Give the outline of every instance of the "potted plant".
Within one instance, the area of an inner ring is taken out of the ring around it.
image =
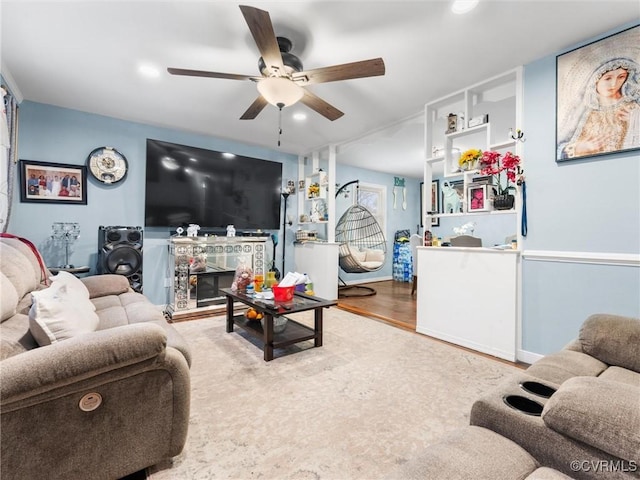
[[[498,210],[505,210],[513,208],[516,197],[509,192],[516,188],[511,184],[516,182],[516,173],[521,162],[520,157],[510,152],[503,155],[501,153],[493,151],[484,151],[479,161],[481,166],[480,175],[491,175],[494,180],[493,185],[494,195],[494,208]],[[502,173],[504,172],[506,179],[504,187],[502,181]]]
[[[468,149],[462,153],[458,160],[459,167],[463,170],[472,170],[476,168],[476,164],[481,157],[482,157],[483,153],[480,149]]]

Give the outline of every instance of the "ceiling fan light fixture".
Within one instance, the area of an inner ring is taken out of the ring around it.
[[[257,84],[257,88],[259,92],[266,101],[272,105],[280,107],[281,104],[286,107],[296,103],[304,96],[304,90],[289,79],[281,77],[271,77],[260,80]]]
[[[454,0],[451,7],[452,12],[456,14],[463,14],[467,13],[475,8],[478,4],[480,0]]]

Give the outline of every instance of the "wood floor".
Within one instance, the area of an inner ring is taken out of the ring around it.
[[[362,285],[374,288],[377,293],[371,296],[355,296],[338,299],[338,307],[351,312],[372,317],[406,330],[415,331],[416,323],[416,295],[411,296],[411,283],[392,281],[385,281],[368,283]],[[348,295],[360,293],[358,288],[342,292]]]

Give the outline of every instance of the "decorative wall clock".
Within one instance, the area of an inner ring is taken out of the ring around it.
[[[124,179],[128,170],[128,163],[126,158],[117,150],[111,147],[100,147],[93,150],[89,155],[86,162],[89,171],[98,181],[109,185],[117,183]]]

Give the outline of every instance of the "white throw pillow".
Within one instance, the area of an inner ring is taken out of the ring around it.
[[[51,285],[54,286],[62,285],[66,286],[66,295],[77,299],[81,301],[88,301],[90,297],[89,291],[82,281],[74,275],[68,272],[61,271],[56,275],[50,277]],[[95,311],[95,307],[93,303],[89,302],[94,311]]]
[[[366,252],[366,256],[365,261],[368,262],[380,262],[380,263],[384,262],[384,253],[382,250],[376,249],[367,249]]]
[[[366,252],[364,251],[359,250],[357,246],[353,245],[349,245],[348,247],[351,255],[358,263],[361,263],[365,261],[366,256]]]
[[[91,301],[85,298],[80,298],[79,292],[63,282],[54,282],[51,287],[41,290],[32,292],[33,303],[29,313],[29,327],[34,338],[40,346],[48,345],[81,334],[95,331],[98,326],[99,318]]]

